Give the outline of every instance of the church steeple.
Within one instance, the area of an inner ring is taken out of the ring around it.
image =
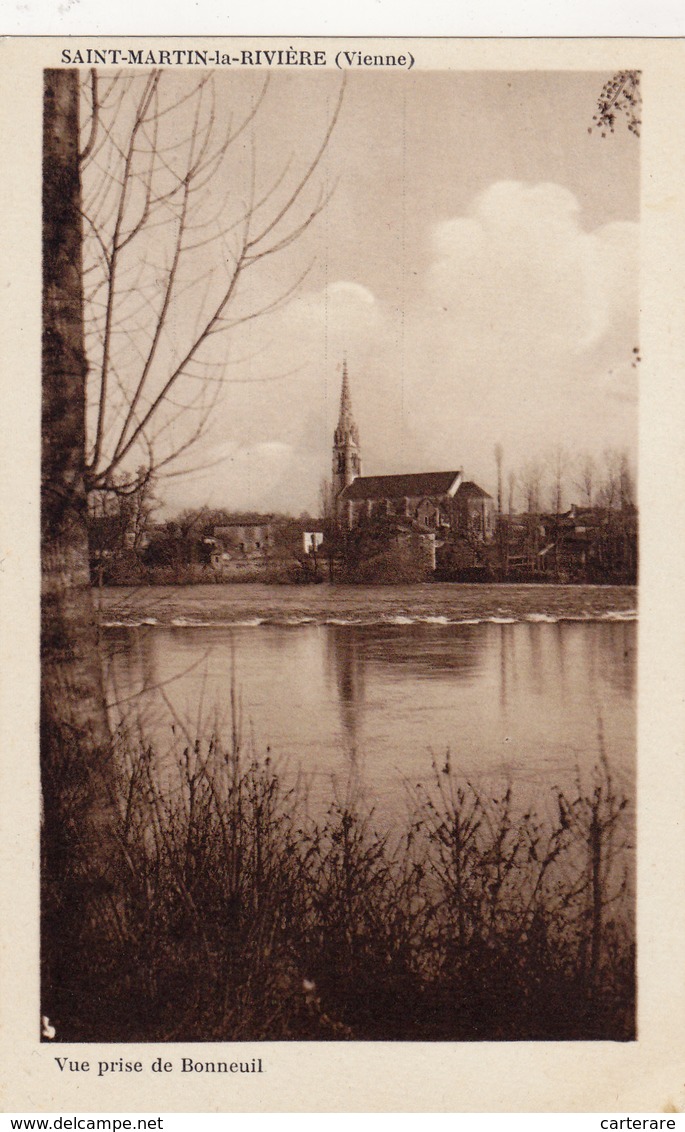
[[[334,498],[361,473],[361,461],[358,430],[353,417],[347,363],[344,359],[343,366],[339,421],[334,434],[332,477]]]

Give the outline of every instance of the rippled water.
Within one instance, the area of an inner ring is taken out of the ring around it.
[[[232,728],[231,687],[237,688],[242,707],[240,727],[244,744],[260,755],[267,751],[305,773],[320,799],[345,789],[351,771],[379,808],[397,813],[407,785],[430,778],[432,759],[442,765],[449,750],[452,763],[477,782],[504,777],[538,792],[588,773],[603,752],[624,788],[632,792],[635,744],[636,594],[630,587],[566,587],[423,585],[400,587],[215,586],[103,590],[101,601],[113,714],[143,728],[163,751],[211,729]]]
[[[251,584],[121,588],[98,591],[104,625],[163,625],[209,627],[228,623],[254,625],[266,623],[289,624],[306,622],[371,624],[450,623],[581,620],[634,620],[636,616],[636,593],[634,587],[502,585],[458,585],[445,583],[374,587],[317,585],[301,586]]]

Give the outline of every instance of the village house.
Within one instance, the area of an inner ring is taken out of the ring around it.
[[[273,554],[275,546],[274,531],[270,516],[248,516],[214,528],[213,535],[205,540],[210,548],[210,559],[213,569],[218,572],[238,572],[242,569],[265,566]]]

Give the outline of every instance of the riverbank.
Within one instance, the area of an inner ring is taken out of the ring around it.
[[[327,561],[283,560],[257,565],[242,565],[229,570],[218,571],[207,565],[187,564],[176,566],[131,567],[123,563],[103,575],[105,588],[160,586],[228,586],[250,584],[293,585],[303,586],[323,584],[387,587],[421,582],[425,584],[530,585],[542,587],[566,584],[577,586],[590,585],[608,587],[636,584],[635,578],[621,573],[584,580],[571,579],[567,572],[539,572],[517,568],[505,572],[481,567],[457,569],[438,568],[433,574],[412,564],[406,569],[381,569],[369,563],[368,568],[346,571],[340,566],[333,573]],[[98,570],[96,566],[93,571],[93,587],[102,588],[103,582],[98,580]]]

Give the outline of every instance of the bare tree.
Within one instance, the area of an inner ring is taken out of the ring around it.
[[[558,443],[550,452],[548,458],[548,463],[551,475],[550,496],[551,509],[557,517],[562,512],[564,503],[565,479],[569,466],[570,460],[567,448]]]
[[[321,517],[328,522],[332,521],[335,516],[335,503],[333,493],[333,485],[330,477],[323,477],[320,482],[318,495],[320,512]]]
[[[618,479],[619,485],[619,497],[621,510],[625,511],[635,507],[635,484],[633,470],[626,450],[620,452],[619,457]]]
[[[538,514],[541,508],[541,495],[544,472],[544,468],[539,460],[530,459],[523,466],[518,477],[518,482],[525,510],[530,514]]]
[[[127,483],[125,474],[114,474],[112,491],[91,493],[88,502],[88,534],[91,569],[95,568],[96,580],[101,587],[104,583],[106,573],[124,558],[132,556],[135,562],[147,545],[153,526],[152,516],[160,504],[154,496],[154,481],[145,468],[139,468],[133,484]]]
[[[603,454],[603,466],[597,492],[597,499],[600,506],[610,515],[619,510],[621,497],[621,475],[623,463],[623,454],[615,449],[606,449]]]
[[[98,921],[109,892],[115,890],[119,852],[113,832],[116,804],[108,722],[89,579],[87,501],[90,491],[133,491],[187,452],[202,434],[225,375],[227,337],[286,302],[306,274],[273,269],[275,259],[295,243],[325,206],[331,192],[315,177],[340,112],[342,87],[333,101],[323,133],[300,166],[292,158],[268,184],[262,178],[257,131],[269,84],[254,93],[247,108],[232,114],[228,86],[219,87],[211,75],[190,82],[158,72],[103,78],[91,72],[82,93],[76,69],[45,72],[43,179],[43,370],[41,716],[45,884],[57,898],[46,902],[55,912],[46,934],[75,940],[80,925]],[[59,966],[45,973],[46,998],[69,996],[67,974]],[[81,93],[89,106],[79,129]],[[72,885],[65,897],[65,874]]]
[[[507,497],[507,512],[509,517],[513,516],[514,508],[514,498],[517,481],[516,473],[511,469],[507,477],[508,496]]]
[[[508,569],[509,543],[509,521],[504,517],[503,510],[503,447],[501,443],[497,442],[494,447],[497,476],[497,515],[496,526],[499,563],[500,568],[506,573]]]
[[[503,508],[503,449],[502,444],[498,442],[494,447],[494,451],[497,473],[497,504],[498,514],[501,515]]]
[[[527,527],[526,549],[529,569],[537,569],[538,565],[539,537],[539,518],[544,470],[540,461],[530,459],[526,462],[517,478],[527,517],[526,521]]]
[[[564,480],[569,464],[569,454],[562,444],[557,444],[552,451],[549,458],[549,462],[552,478],[551,503],[554,516],[554,525],[553,529],[554,545],[555,578],[558,582],[560,576],[562,529],[561,517],[563,505]]]
[[[585,454],[581,459],[577,472],[577,477],[575,480],[575,485],[581,492],[584,505],[589,508],[593,507],[595,500],[595,494],[597,483],[597,465],[593,456],[589,454]]]
[[[627,452],[615,449],[606,449],[603,455],[603,464],[596,496],[597,502],[602,512],[601,534],[598,546],[599,566],[607,576],[624,577],[634,581],[637,571],[637,513],[634,496],[634,478]]]

